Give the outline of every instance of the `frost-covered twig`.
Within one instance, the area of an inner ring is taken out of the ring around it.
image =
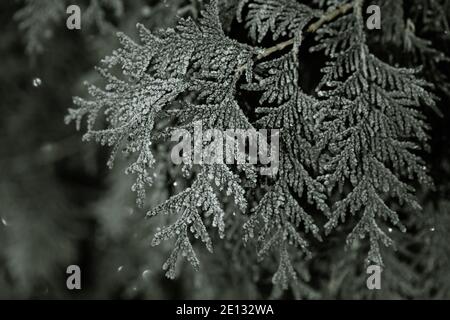
[[[314,23],[310,25],[306,31],[309,33],[314,33],[324,24],[333,20],[340,15],[344,15],[353,8],[353,3],[348,3],[331,10],[324,14],[319,20]],[[261,60],[273,54],[274,53],[282,50],[289,46],[294,44],[295,40],[296,39],[293,38],[277,44],[275,46],[265,49],[257,56],[256,60]]]

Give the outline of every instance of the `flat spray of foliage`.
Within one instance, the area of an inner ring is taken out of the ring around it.
[[[418,185],[431,185],[426,163],[421,157],[429,145],[428,126],[423,111],[436,105],[430,84],[422,78],[420,69],[398,67],[377,57],[370,49],[364,11],[367,4],[362,1],[233,0],[221,1],[213,0],[203,5],[201,13],[180,20],[174,28],[151,32],[143,25],[137,25],[139,36],[138,42],[119,32],[121,47],[104,59],[97,69],[106,82],[105,87],[88,84],[90,99],[74,98],[76,108],[71,109],[66,120],[80,127],[84,118],[88,122],[84,140],[94,140],[113,149],[108,165],[112,167],[117,154],[125,154],[128,160],[126,173],[136,177],[132,188],[137,194],[137,205],[145,206],[146,189],[153,183],[152,174],[156,161],[155,146],[169,143],[171,130],[178,129],[194,130],[199,121],[207,129],[280,129],[280,169],[274,177],[261,177],[255,165],[183,165],[183,172],[190,186],[150,211],[146,216],[173,215],[172,223],[162,226],[153,238],[153,246],[173,238],[172,252],[163,266],[168,277],[175,278],[177,262],[184,256],[197,270],[201,265],[197,252],[200,242],[211,252],[222,241],[234,241],[242,250],[256,249],[260,266],[267,262],[276,286],[295,290],[310,277],[302,268],[303,263],[316,254],[313,248],[319,242],[327,242],[328,235],[345,230],[347,247],[367,243],[366,263],[383,265],[380,247],[396,245],[386,230],[396,227],[403,232],[407,232],[401,217],[422,210],[415,193]],[[301,89],[303,70],[300,51],[307,40],[312,52],[323,59],[320,81],[311,93]],[[430,44],[410,35],[406,48],[432,54]],[[398,28],[393,27],[380,38],[383,43],[394,41]],[[231,38],[234,28],[245,34],[246,42]],[[395,9],[384,11],[387,23],[394,19]],[[241,239],[227,237],[227,233],[240,228]],[[392,1],[383,1],[383,7],[392,6]]]

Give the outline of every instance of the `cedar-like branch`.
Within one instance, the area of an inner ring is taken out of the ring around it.
[[[337,17],[345,14],[353,8],[354,3],[348,3],[333,9],[323,15],[320,19],[313,23],[307,28],[306,32],[310,33],[314,33],[323,25],[333,20]],[[293,45],[295,40],[293,38],[277,44],[271,47],[264,49],[256,56],[255,61],[259,61],[279,51],[283,50],[287,47]],[[236,74],[236,78],[239,78],[246,69],[248,65],[243,65],[237,69]]]
[[[309,33],[314,33],[323,25],[333,20],[337,17],[345,14],[353,8],[353,3],[348,3],[331,10],[326,13],[318,20],[309,26],[306,31]],[[289,46],[294,44],[294,38],[287,40],[276,45],[272,47],[264,49],[256,58],[256,62],[257,61],[261,60],[273,54],[274,53],[282,50]]]

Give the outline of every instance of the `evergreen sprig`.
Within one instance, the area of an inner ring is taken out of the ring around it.
[[[322,239],[319,221],[324,217],[328,220],[323,228],[327,235],[344,223],[351,228],[347,236],[347,245],[357,245],[360,239],[368,237],[369,253],[366,260],[382,266],[381,245],[393,246],[394,242],[384,229],[383,220],[405,231],[400,212],[421,209],[416,193],[416,183],[431,184],[421,152],[428,149],[429,129],[422,107],[436,105],[428,82],[420,78],[420,69],[395,67],[375,56],[370,50],[363,19],[363,1],[314,1],[315,7],[293,0],[250,0],[218,2],[214,0],[206,4],[198,17],[181,19],[176,27],[153,32],[138,24],[140,43],[120,33],[121,48],[103,60],[104,67],[98,69],[106,83],[105,89],[89,84],[90,100],[75,98],[76,109],[70,109],[67,121],[76,121],[78,129],[83,118],[87,118],[86,140],[94,140],[113,147],[112,165],[115,153],[121,150],[134,159],[126,172],[137,176],[133,188],[138,194],[138,205],[143,206],[146,189],[152,182],[150,172],[155,162],[152,145],[178,128],[191,132],[199,125],[209,129],[278,129],[280,142],[279,167],[272,177],[258,177],[254,165],[196,164],[185,162],[184,170],[190,172],[191,186],[147,213],[148,218],[169,213],[174,221],[156,233],[152,244],[157,245],[166,240],[174,239],[173,251],[164,265],[167,277],[175,278],[177,261],[183,256],[198,270],[200,263],[195,238],[205,245],[208,251],[213,251],[213,237],[209,229],[210,225],[218,229],[219,238],[226,238],[225,226],[232,225],[223,195],[232,196],[235,205],[250,216],[243,225],[245,243],[255,242],[260,264],[275,256],[276,264],[272,280],[278,288],[298,288],[307,277],[306,261],[313,256],[312,247]],[[326,58],[323,75],[315,94],[301,89],[302,74],[299,51],[305,38],[315,33],[313,51],[324,51]],[[260,43],[270,35],[273,41],[288,38],[267,48],[258,48],[237,41],[226,35],[233,30],[229,8],[237,8],[237,21],[248,30],[249,41]],[[108,129],[95,129],[101,114]],[[168,125],[162,131],[154,125],[164,119]],[[259,96],[259,104],[245,96],[250,93]],[[224,16],[218,8],[228,8]],[[212,141],[201,141],[203,147]]]

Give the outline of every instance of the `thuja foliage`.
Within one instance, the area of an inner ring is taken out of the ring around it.
[[[270,273],[276,289],[290,288],[296,296],[314,297],[314,290],[305,283],[315,281],[308,267],[327,245],[346,246],[350,251],[343,263],[384,265],[382,250],[388,258],[396,246],[403,246],[391,236],[393,226],[408,235],[411,216],[423,210],[417,190],[430,190],[432,183],[424,158],[429,148],[429,126],[425,115],[436,109],[435,90],[445,89],[444,74],[430,76],[419,65],[429,63],[436,69],[447,59],[431,42],[415,34],[414,22],[433,29],[447,28],[448,1],[415,1],[405,13],[402,1],[382,1],[382,31],[367,30],[365,9],[371,1],[213,0],[205,3],[193,1],[173,28],[151,31],[143,24],[137,24],[138,40],[119,32],[120,47],[104,59],[97,69],[105,85],[88,84],[89,98],[76,97],[66,119],[80,129],[85,118],[87,127],[84,139],[112,147],[108,166],[112,168],[118,154],[124,154],[128,163],[125,173],[133,176],[132,190],[137,194],[137,206],[146,207],[146,199],[157,165],[174,166],[169,159],[157,160],[158,146],[170,144],[170,134],[177,128],[193,132],[199,124],[208,129],[278,129],[280,139],[279,170],[273,176],[261,176],[257,165],[198,164],[186,161],[181,169],[186,187],[155,208],[148,208],[147,219],[168,214],[171,218],[157,229],[151,244],[156,246],[171,239],[171,252],[162,267],[169,278],[175,278],[180,260],[185,259],[196,269],[207,268],[199,257],[205,248],[212,253],[233,247],[234,262],[256,266],[258,277],[266,277]],[[411,57],[400,67],[395,60],[397,50]],[[209,140],[197,142],[207,147],[215,144]],[[390,41],[397,47],[389,55]],[[425,5],[427,14],[421,17],[420,12]],[[364,254],[352,254],[351,250],[362,250]],[[386,45],[384,52],[375,45]]]
[[[425,164],[416,151],[425,147],[428,139],[427,127],[421,108],[424,105],[434,106],[433,96],[427,91],[427,83],[417,78],[415,70],[392,67],[371,54],[366,42],[362,9],[362,3],[358,2],[353,5],[353,14],[332,22],[317,32],[320,44],[313,49],[324,49],[331,59],[323,69],[324,76],[318,87],[318,95],[325,98],[320,102],[319,126],[324,126],[324,131],[318,135],[319,144],[323,144],[325,150],[322,163],[323,175],[319,178],[330,191],[337,185],[342,191],[344,183],[350,182],[349,192],[341,192],[343,198],[333,204],[335,208],[324,230],[329,232],[337,226],[339,220],[345,221],[347,214],[358,215],[359,221],[346,239],[350,245],[355,239],[369,236],[370,248],[368,259],[378,265],[383,265],[379,250],[380,242],[389,247],[393,242],[380,227],[377,218],[386,220],[404,230],[398,215],[394,210],[385,203],[394,197],[402,206],[408,206],[412,209],[421,209],[414,195],[415,190],[411,184],[401,178],[416,179],[423,184],[430,182]]]
[[[43,53],[47,42],[54,37],[56,32],[66,25],[66,20],[67,16],[66,10],[69,6],[74,4],[79,6],[83,13],[83,29],[94,28],[104,34],[108,31],[114,30],[113,21],[123,15],[123,5],[122,0],[95,0],[79,1],[75,3],[63,0],[25,0],[25,5],[16,13],[14,18],[18,21],[20,29],[23,31],[26,44],[27,53],[33,56],[37,54]]]

